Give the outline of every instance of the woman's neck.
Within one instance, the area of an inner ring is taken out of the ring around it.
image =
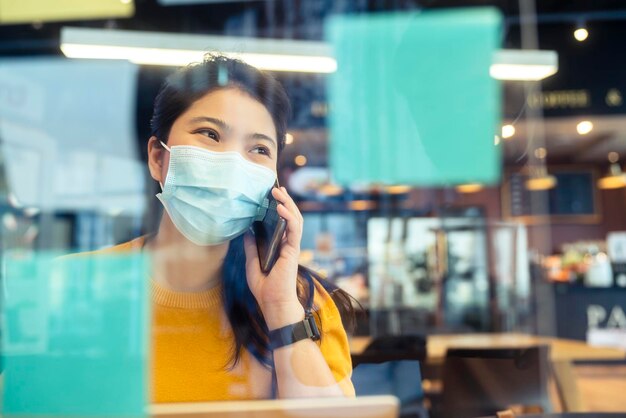
[[[153,240],[146,247],[151,251],[153,260],[153,279],[159,284],[174,291],[185,292],[197,292],[210,289],[221,284],[223,263],[229,247],[229,243],[210,246],[199,246],[186,239],[175,227],[168,215],[164,213],[161,220],[159,230]]]

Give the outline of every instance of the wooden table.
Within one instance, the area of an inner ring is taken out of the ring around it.
[[[564,412],[583,412],[584,408],[580,399],[573,370],[573,361],[606,360],[626,360],[626,350],[610,348],[592,347],[581,341],[554,338],[512,333],[502,334],[473,334],[429,335],[427,339],[427,363],[434,365],[440,365],[444,362],[447,348],[522,348],[535,345],[549,345],[555,381]],[[360,354],[371,341],[371,337],[353,337],[350,341],[351,353]]]

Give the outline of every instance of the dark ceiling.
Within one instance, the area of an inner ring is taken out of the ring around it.
[[[519,20],[518,0],[337,0],[282,0],[248,1],[177,6],[162,6],[155,0],[135,0],[136,12],[134,17],[129,19],[59,22],[30,25],[0,25],[0,56],[12,56],[42,54],[58,54],[59,32],[61,27],[65,25],[204,34],[217,34],[302,39],[322,39],[323,20],[329,15],[340,13],[357,13],[369,11],[384,11],[426,9],[450,7],[493,5],[499,7],[507,18],[509,29],[513,29]],[[626,19],[626,3],[618,0],[581,0],[573,1],[551,0],[541,0],[537,2],[538,21],[542,24],[573,24],[584,18],[587,22]]]
[[[136,12],[134,18],[19,25],[0,25],[0,56],[59,55],[59,29],[65,25],[152,31],[319,40],[323,38],[323,23],[326,17],[332,14],[494,5],[500,8],[506,18],[506,33],[503,46],[509,48],[519,48],[519,0],[490,1],[486,0],[292,0],[247,1],[204,4],[189,6],[162,6],[155,0],[135,0]],[[606,92],[612,89],[626,90],[626,56],[615,51],[622,51],[626,33],[626,2],[619,0],[537,0],[540,48],[557,50],[559,57],[559,73],[543,82],[542,89],[554,91],[584,89],[591,93],[591,106],[584,109],[546,110],[545,116],[557,118],[573,118],[567,123],[555,122],[547,128],[547,136],[556,138],[553,142],[556,154],[562,147],[557,140],[559,136],[567,135],[576,118],[607,115],[623,117],[626,107],[608,107],[603,103]],[[326,102],[323,76],[282,74],[278,76],[289,91],[294,107],[294,117],[290,124],[290,129],[299,130],[324,128],[326,118],[310,111],[314,104]],[[148,122],[152,109],[152,101],[164,76],[171,72],[172,68],[146,67],[141,69],[137,105],[137,136],[140,141],[149,136]],[[524,95],[509,84],[504,113],[510,120],[520,115]],[[602,135],[608,139],[601,144],[623,144],[625,140],[619,133],[626,124],[621,122],[612,124]],[[572,36],[573,27],[584,20],[593,35],[586,43],[577,43]],[[522,150],[509,146],[512,160],[525,151],[525,145]],[[604,159],[605,150],[600,148],[593,158]],[[302,150],[296,146],[292,147],[309,155],[326,153]]]

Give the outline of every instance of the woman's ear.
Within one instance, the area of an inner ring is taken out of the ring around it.
[[[164,181],[164,164],[165,156],[164,154],[166,151],[155,136],[151,136],[147,144],[148,166],[151,176],[154,180],[163,183]]]

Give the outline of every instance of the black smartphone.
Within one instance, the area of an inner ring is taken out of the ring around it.
[[[287,224],[286,220],[278,215],[276,208],[278,203],[272,195],[272,189],[267,195],[268,207],[264,218],[260,221],[254,222],[252,226],[256,241],[261,270],[265,273],[268,273],[274,265],[279,255],[280,250],[280,246]]]

